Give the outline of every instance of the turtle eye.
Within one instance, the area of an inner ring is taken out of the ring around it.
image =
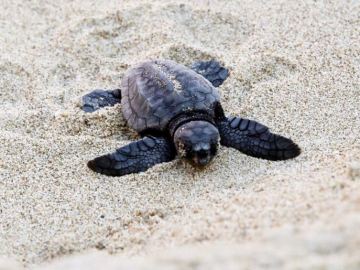
[[[210,152],[213,156],[214,155],[217,153],[217,147],[212,145],[211,150],[210,148]]]
[[[192,147],[187,147],[185,148],[186,158],[193,158],[195,154],[195,152]]]

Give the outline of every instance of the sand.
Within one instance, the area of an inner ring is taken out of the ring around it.
[[[193,269],[265,269],[359,269],[360,169],[360,6],[358,1],[100,1],[3,1],[0,6],[0,255],[0,269],[36,268],[63,269],[61,264],[86,269],[97,264],[114,269]],[[78,106],[81,96],[96,88],[111,89],[117,88],[126,69],[135,63],[154,58],[166,58],[188,65],[195,60],[216,58],[230,69],[231,75],[220,88],[222,103],[228,114],[254,119],[271,127],[273,131],[290,137],[304,149],[302,155],[294,160],[279,162],[264,161],[246,156],[235,150],[222,147],[216,160],[203,171],[196,171],[184,161],[178,160],[156,166],[144,173],[116,178],[99,175],[85,167],[88,160],[128,143],[138,136],[126,127],[119,105],[90,114],[83,113]]]

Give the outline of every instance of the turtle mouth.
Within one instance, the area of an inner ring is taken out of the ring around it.
[[[208,157],[194,157],[192,160],[192,162],[195,166],[200,167],[204,167],[212,161],[212,157],[210,156],[206,156]]]
[[[199,143],[193,147],[189,155],[188,156],[188,160],[196,167],[202,168],[211,163],[215,156],[217,152],[217,147],[208,143]]]
[[[211,154],[210,150],[202,150],[195,153],[190,159],[190,161],[194,166],[202,168],[209,164],[213,159],[214,155]]]

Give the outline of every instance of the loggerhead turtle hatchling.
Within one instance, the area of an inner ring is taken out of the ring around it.
[[[271,133],[267,127],[255,121],[237,117],[226,117],[220,103],[220,97],[217,88],[228,77],[229,72],[216,61],[197,61],[189,68],[170,60],[155,60],[141,63],[127,71],[122,81],[121,89],[111,90],[96,90],[84,96],[82,108],[85,112],[91,112],[106,106],[112,106],[121,102],[123,114],[129,126],[138,132],[143,138],[118,149],[115,152],[98,157],[88,162],[88,167],[94,171],[111,176],[118,176],[145,171],[156,164],[173,160],[177,155],[190,161],[193,165],[201,167],[209,163],[217,153],[219,144],[237,149],[250,156],[271,160],[284,160],[296,157],[300,154],[300,148],[291,140],[280,135]]]

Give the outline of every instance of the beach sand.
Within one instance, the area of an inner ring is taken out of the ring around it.
[[[0,4],[0,254],[0,269],[17,269],[22,267],[64,269],[62,264],[80,269],[109,264],[108,269],[221,269],[305,269],[360,269],[360,138],[360,3],[356,1],[109,1],[5,1]],[[197,171],[185,162],[180,160],[158,165],[143,173],[113,178],[94,173],[86,167],[86,161],[124,145],[138,137],[126,127],[119,105],[90,114],[83,113],[79,107],[80,97],[94,89],[113,89],[118,87],[125,70],[135,63],[154,58],[171,59],[186,65],[200,59],[217,59],[230,69],[231,75],[219,89],[223,106],[227,113],[253,119],[265,124],[275,132],[290,137],[302,147],[302,154],[294,160],[274,162],[252,158],[232,149],[221,147],[218,157],[204,171]]]

